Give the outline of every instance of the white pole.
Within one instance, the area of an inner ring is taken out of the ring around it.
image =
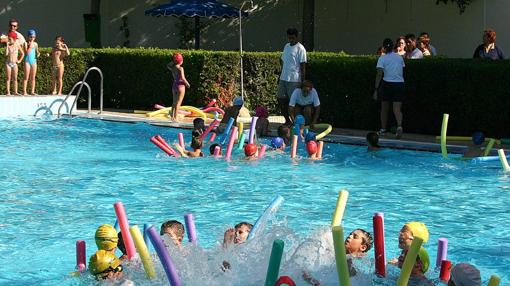
[[[244,102],[244,91],[243,66],[243,56],[242,37],[242,14],[241,10],[245,3],[243,3],[240,8],[239,11],[239,20],[240,46],[240,78],[241,92],[241,96]]]

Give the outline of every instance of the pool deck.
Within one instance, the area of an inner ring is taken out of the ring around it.
[[[108,109],[99,114],[97,110],[93,110],[92,113],[87,113],[86,110],[79,110],[72,114],[82,118],[99,119],[109,121],[128,123],[133,123],[144,122],[155,126],[192,129],[192,120],[195,118],[185,118],[180,122],[173,122],[167,119],[148,117],[142,111],[112,110]],[[404,133],[401,139],[396,139],[394,134],[389,134],[381,137],[379,142],[382,147],[434,152],[440,152],[440,145],[435,136],[409,133]],[[333,131],[323,139],[326,142],[365,146],[366,144],[365,136],[370,131],[341,128],[333,128]],[[460,154],[465,151],[470,141],[453,141],[449,140],[447,146],[448,152]],[[270,136],[276,136],[277,127],[285,121],[282,116],[269,116],[270,126]],[[245,130],[249,128],[252,117],[238,117],[238,122],[243,122]],[[497,148],[504,148],[507,153],[506,149],[510,146],[505,145],[495,146],[490,155],[497,155]],[[213,120],[208,119],[208,123]]]

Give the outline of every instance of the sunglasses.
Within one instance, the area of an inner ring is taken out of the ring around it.
[[[101,276],[101,278],[105,278],[110,272],[117,273],[121,272],[123,271],[123,267],[120,263],[117,267],[113,268],[111,266],[102,272],[98,273],[97,275]]]
[[[19,26],[17,25],[10,24],[11,27],[17,28]]]

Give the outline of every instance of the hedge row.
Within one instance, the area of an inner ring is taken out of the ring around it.
[[[510,114],[506,109],[510,104],[510,61],[485,61],[466,59],[433,58],[433,59],[407,61],[405,72],[407,92],[407,100],[404,105],[404,131],[438,135],[443,113],[450,113],[449,134],[466,135],[476,130],[482,130],[490,136],[501,137],[510,136],[507,125],[510,121]],[[172,80],[170,72],[165,68],[173,51],[157,49],[72,49],[70,57],[66,59],[65,92],[82,77],[86,67],[99,66],[105,75],[105,107],[123,109],[151,109],[154,103],[170,105],[172,100],[171,91]],[[327,53],[310,53],[307,75],[313,81],[321,99],[321,121],[331,123],[336,127],[375,130],[379,128],[378,103],[372,100],[376,57],[349,57],[341,54]],[[233,98],[239,94],[239,52],[183,51],[186,74],[191,87],[186,93],[184,104],[200,106],[214,98],[218,99],[221,105],[229,104]],[[258,105],[267,106],[272,114],[277,112],[275,96],[280,69],[278,52],[265,53],[245,53],[243,63],[247,106],[253,110]],[[39,60],[38,86],[37,91],[41,94],[51,91],[50,64],[49,57],[43,56]],[[98,93],[97,75],[91,75],[91,84],[94,94]],[[5,72],[2,68],[1,76],[5,80]],[[22,71],[19,78],[21,92]],[[93,106],[98,106],[97,95]],[[42,55],[50,51],[42,49]]]

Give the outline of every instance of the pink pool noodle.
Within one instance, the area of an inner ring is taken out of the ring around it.
[[[200,138],[203,140],[211,131],[218,123],[219,125],[219,120],[215,119],[207,128],[201,135]],[[215,134],[214,132],[213,134]]]
[[[216,133],[211,133],[211,135],[209,139],[209,142],[213,142],[214,141],[216,137]]]
[[[160,110],[158,109],[163,109],[167,107],[157,104],[156,105],[155,103],[154,108]]]
[[[234,143],[237,136],[237,132],[238,128],[236,126],[232,128],[232,133],[231,131],[230,137],[227,148],[226,152],[225,159],[228,160],[230,159]]]
[[[318,149],[317,156],[318,158],[322,158],[323,149],[324,143],[324,141],[319,141],[318,144]]]
[[[150,141],[166,153],[170,156],[174,156],[175,153],[170,150],[167,146],[158,140],[157,140],[155,136],[154,136],[150,138]]]
[[[160,135],[156,135],[155,138],[160,142],[173,153],[173,156],[177,157],[181,157],[181,155],[174,150]]]
[[[86,268],[86,242],[83,240],[80,240],[76,241],[76,269],[80,272],[84,271]]]
[[[385,270],[386,263],[385,256],[384,233],[384,214],[380,212],[374,213],[373,220],[374,246],[375,258],[375,264],[376,274],[381,277],[386,277],[386,268]]]
[[[184,216],[185,224],[189,242],[196,244],[198,240],[197,237],[196,229],[194,221],[193,216],[192,214],[187,214],[185,215]]]
[[[128,259],[130,260],[134,257],[136,253],[136,249],[132,238],[129,229],[129,224],[125,210],[124,206],[123,206],[122,202],[116,202],[114,205],[115,212],[119,223],[122,234],[122,237],[127,251]]]
[[[258,158],[262,158],[264,156],[266,149],[266,145],[262,145],[260,148],[258,156]]]
[[[221,149],[221,148],[220,146],[216,146],[214,150],[214,157],[217,158],[221,157],[220,153]]]
[[[446,238],[439,238],[438,241],[438,247],[436,261],[436,267],[440,267],[442,262],[442,261],[447,259],[447,255],[448,241]]]
[[[183,133],[179,132],[181,133],[178,133],[178,137],[179,145],[182,146],[180,147],[184,149],[185,147],[185,143]]]
[[[249,144],[253,144],[254,138],[256,132],[255,131],[256,124],[258,117],[254,116],[253,116],[251,121],[249,137]]]
[[[215,107],[208,107],[204,109],[201,111],[208,113],[212,111],[215,111],[219,113],[224,116],[225,112],[221,108]]]
[[[214,99],[208,103],[205,108],[208,108],[214,106],[216,103],[216,99]]]
[[[447,282],[450,280],[451,268],[451,261],[447,260],[443,260],[441,263],[440,274],[440,280]]]
[[[291,158],[295,158],[296,156],[297,151],[298,137],[297,135],[293,135],[292,142],[291,154]]]

